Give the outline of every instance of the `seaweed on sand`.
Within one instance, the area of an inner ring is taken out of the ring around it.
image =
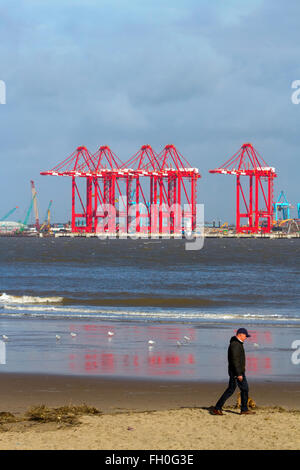
[[[32,407],[26,412],[25,416],[27,420],[43,423],[48,423],[53,422],[63,424],[75,425],[80,423],[78,417],[84,415],[98,415],[102,413],[96,408],[84,404],[82,405],[67,405],[56,408],[50,408],[45,405],[40,405]]]
[[[0,424],[3,424],[15,422],[17,421],[17,419],[12,413],[8,412],[0,412]]]

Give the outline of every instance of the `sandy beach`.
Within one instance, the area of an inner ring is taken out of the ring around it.
[[[183,450],[204,449],[300,449],[300,383],[252,382],[250,394],[257,403],[256,414],[252,416],[242,416],[235,407],[237,395],[233,396],[224,408],[224,416],[212,416],[210,410],[227,383],[175,382],[113,379],[21,374],[0,374],[1,392],[1,412],[11,412],[14,420],[0,423],[0,449],[106,449],[131,450],[179,449]],[[42,422],[29,420],[25,412],[31,407],[43,404],[51,408],[66,405],[82,405],[83,403],[97,408],[101,413],[94,415],[85,414],[78,416],[78,423],[72,425],[62,422]]]
[[[300,449],[299,435],[300,427],[300,412],[289,411],[273,408],[258,409],[256,416],[240,416],[238,412],[229,409],[222,417],[211,416],[208,411],[200,408],[146,412],[130,412],[110,414],[105,414],[101,416],[84,416],[80,418],[81,424],[70,427],[65,427],[59,424],[28,424],[6,425],[6,431],[0,433],[0,449],[47,450],[199,450],[291,450]]]

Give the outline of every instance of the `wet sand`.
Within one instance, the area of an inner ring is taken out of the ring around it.
[[[105,412],[110,412],[117,408],[128,410],[164,410],[185,407],[208,406],[214,405],[217,400],[226,387],[228,382],[183,382],[155,380],[140,380],[136,379],[128,380],[112,378],[75,376],[28,374],[0,373],[0,383],[1,411],[24,412],[28,407],[42,403],[48,406],[60,406],[68,403],[79,404],[85,403],[99,408]],[[260,406],[279,406],[300,409],[300,382],[249,382],[250,388],[250,394]],[[236,394],[227,402],[234,405],[236,398]]]
[[[250,383],[250,395],[257,403],[256,415],[251,416],[241,416],[235,406],[237,396],[236,394],[226,403],[224,416],[211,416],[209,409],[215,402],[226,386],[226,382],[211,383],[205,382],[174,382],[112,379],[49,375],[17,374],[0,373],[1,407],[0,411],[9,411],[19,418],[21,422],[0,425],[0,449],[149,449],[300,449],[300,382],[254,382]],[[99,416],[80,416],[80,424],[75,426],[63,426],[56,423],[21,423],[23,415],[29,407],[42,404],[52,407],[67,405],[79,405],[84,403],[96,407],[102,412]]]
[[[48,406],[61,406],[69,403],[78,404],[84,403],[97,407],[105,412],[110,412],[116,409],[133,410],[162,410],[186,407],[210,406],[214,404],[227,386],[227,382],[194,382],[151,380],[140,380],[136,379],[128,380],[113,378],[53,375],[0,373],[0,383],[1,411],[24,412],[28,407],[42,403]],[[257,382],[249,380],[250,394],[260,406],[280,406],[292,409],[300,409],[300,382]],[[228,402],[228,404],[235,404],[236,394]]]

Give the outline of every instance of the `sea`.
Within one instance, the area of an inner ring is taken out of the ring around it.
[[[133,240],[103,240],[96,238],[52,238],[0,237],[0,372],[13,372],[153,379],[199,381],[222,381],[227,379],[227,350],[229,341],[239,327],[247,328],[251,336],[245,343],[247,362],[247,374],[252,380],[269,381],[300,381],[300,239],[206,239],[201,250],[187,250],[186,240]]]

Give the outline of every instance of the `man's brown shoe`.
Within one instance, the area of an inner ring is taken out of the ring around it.
[[[256,414],[256,412],[249,410],[245,411],[241,411],[241,415],[245,415],[243,414],[249,415]]]
[[[212,410],[212,414],[217,415],[223,415],[222,411],[218,409],[214,408]]]

